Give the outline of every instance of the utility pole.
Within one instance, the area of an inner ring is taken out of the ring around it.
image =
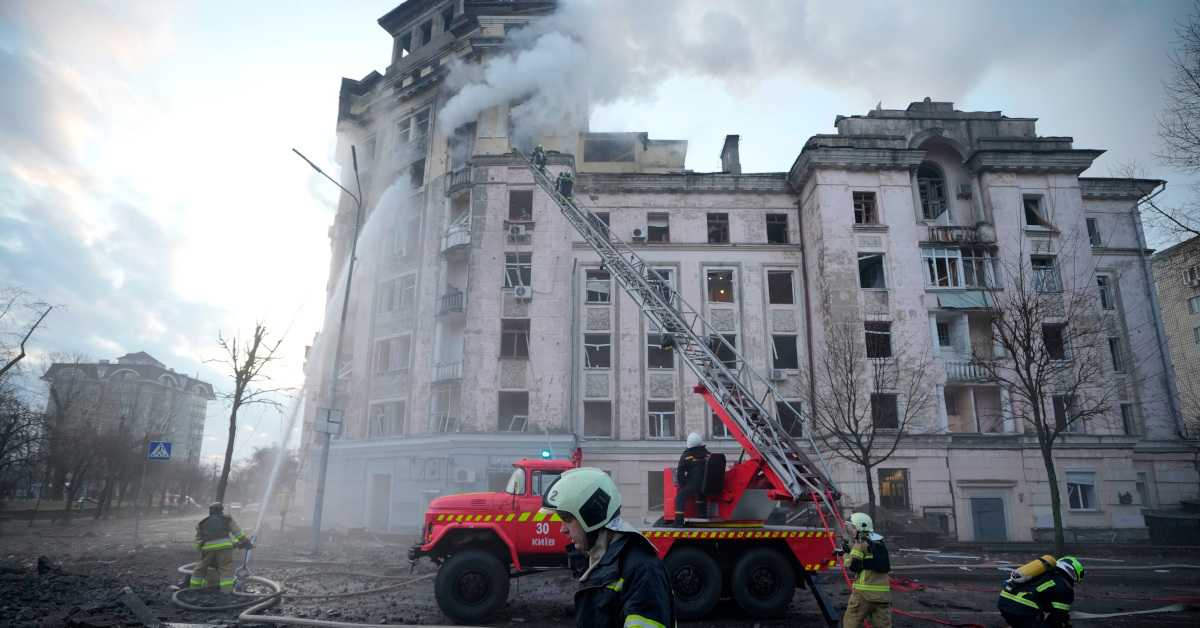
[[[324,423],[320,431],[321,451],[319,470],[314,502],[312,541],[314,555],[319,554],[325,488],[332,431],[334,423],[333,419],[339,376],[339,364],[356,257],[357,242],[362,220],[362,194],[359,176],[355,146],[351,144],[351,159],[358,195],[354,194],[324,172],[310,160],[297,150],[292,150],[319,173],[348,195],[355,203],[356,208],[354,226],[342,303],[331,371],[328,398],[330,407],[325,410]],[[340,417],[336,424],[341,427]]]

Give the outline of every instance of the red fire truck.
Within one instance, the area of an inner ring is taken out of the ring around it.
[[[836,490],[821,467],[813,464],[807,452],[820,453],[811,439],[807,451],[786,433],[775,413],[780,404],[788,404],[769,381],[749,366],[738,351],[625,243],[612,235],[604,222],[572,200],[570,191],[554,184],[542,167],[529,166],[535,180],[559,206],[566,218],[592,247],[611,274],[667,339],[663,346],[670,346],[696,376],[699,383],[694,388],[746,452],[743,459],[730,466],[722,453],[711,454],[704,475],[703,499],[710,513],[699,513],[696,504],[686,506],[684,528],[662,525],[675,517],[673,469],[664,470],[664,516],[658,523],[641,529],[665,562],[680,620],[704,617],[722,597],[732,597],[747,614],[759,618],[777,616],[785,612],[797,587],[810,588],[827,623],[837,625],[837,615],[816,587],[815,572],[835,566],[836,533],[822,522],[841,524]],[[499,611],[507,600],[510,579],[566,566],[568,541],[556,517],[539,513],[543,494],[562,472],[580,464],[579,454],[568,460],[518,460],[504,492],[451,495],[433,499],[426,513],[420,541],[408,551],[412,563],[426,556],[439,565],[434,589],[440,609],[459,623],[482,623]],[[817,514],[820,523],[810,517],[807,525],[788,525],[795,514]]]

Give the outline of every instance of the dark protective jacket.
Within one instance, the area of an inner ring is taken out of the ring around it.
[[[698,488],[702,486],[705,467],[710,454],[704,445],[699,446],[686,449],[681,456],[676,470],[675,479],[677,486],[692,486]]]
[[[581,584],[575,595],[576,625],[580,628],[674,628],[673,594],[663,565],[653,545],[640,534],[631,532],[616,532],[603,556]]]
[[[1056,568],[1039,577],[1024,583],[1006,582],[1001,591],[997,609],[1010,616],[1020,617],[1043,616],[1047,626],[1054,627],[1070,626],[1070,609],[1074,599],[1073,581],[1060,570]]]
[[[233,548],[245,540],[245,535],[233,518],[227,515],[219,515],[213,514],[200,521],[197,525],[195,541],[195,548],[202,551],[213,551]]]
[[[890,602],[890,560],[887,548],[882,540],[866,540],[855,543],[849,555],[847,570],[855,577],[852,587],[855,593],[860,595],[863,599],[874,602]]]

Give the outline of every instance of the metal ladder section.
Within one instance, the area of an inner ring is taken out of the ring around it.
[[[777,490],[784,491],[797,501],[808,499],[813,493],[824,494],[829,490],[835,490],[820,451],[809,435],[809,442],[817,454],[824,472],[816,467],[785,431],[775,414],[775,402],[786,402],[769,380],[750,367],[737,349],[696,310],[686,303],[676,289],[654,270],[625,242],[613,236],[607,225],[594,214],[558,192],[556,182],[517,151],[533,174],[534,179],[559,207],[565,217],[599,256],[604,265],[661,333],[670,334],[675,350],[730,417],[744,438],[740,440],[750,455],[763,459],[770,472],[766,474]]]

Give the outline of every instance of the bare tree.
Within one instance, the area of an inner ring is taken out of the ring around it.
[[[1163,144],[1158,155],[1162,162],[1190,173],[1200,173],[1200,1],[1194,5],[1194,13],[1176,27],[1177,49],[1169,56],[1172,75],[1165,85],[1165,109],[1158,115],[1159,136]],[[1193,202],[1174,208],[1163,207],[1151,201],[1144,204],[1150,210],[1152,221],[1174,234],[1187,237],[1200,236],[1200,208]]]
[[[26,349],[27,342],[50,312],[53,307],[32,299],[29,294],[20,288],[8,287],[0,289],[0,362],[0,379],[27,356]],[[33,319],[24,315],[32,313]]]
[[[44,431],[44,413],[36,410],[19,394],[12,382],[0,380],[0,490],[6,490],[12,486],[18,478],[31,478],[39,457]]]
[[[1101,316],[1090,268],[1074,273],[1064,282],[1062,272],[1064,265],[1071,271],[1070,257],[1042,257],[1035,268],[1027,256],[1019,255],[1020,263],[1002,269],[1007,278],[1002,292],[993,293],[990,320],[991,337],[997,352],[987,356],[977,351],[973,359],[985,373],[1009,392],[1011,412],[1037,440],[1049,484],[1056,551],[1061,554],[1065,547],[1058,476],[1054,460],[1054,448],[1064,434],[1082,430],[1087,422],[1104,418],[1110,412],[1115,394],[1105,367],[1109,364],[1106,326]]]
[[[894,454],[905,435],[911,431],[915,419],[929,411],[933,394],[929,376],[930,361],[928,351],[911,346],[891,333],[891,324],[880,321],[866,322],[854,315],[835,321],[826,310],[826,332],[823,348],[812,372],[802,373],[799,393],[814,433],[834,455],[861,468],[865,476],[870,515],[875,518],[877,501],[872,470]]]
[[[223,501],[230,474],[237,429],[238,412],[245,407],[258,404],[272,406],[279,410],[281,406],[274,396],[287,390],[283,387],[264,387],[264,383],[271,380],[265,369],[277,360],[276,352],[283,341],[283,336],[271,343],[268,328],[262,323],[257,323],[249,340],[235,336],[229,339],[220,333],[217,340],[224,356],[218,361],[230,370],[234,384],[232,392],[223,395],[230,403],[228,439],[220,478],[216,492],[216,501]]]

